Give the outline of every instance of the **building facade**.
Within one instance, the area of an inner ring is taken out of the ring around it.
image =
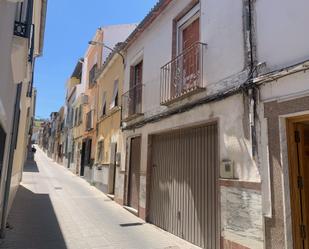
[[[13,201],[20,182],[23,167],[27,154],[28,143],[31,136],[31,131],[30,127],[34,112],[34,102],[33,75],[35,59],[42,54],[44,37],[46,9],[47,1],[43,0],[11,1],[2,0],[0,3],[0,31],[1,35],[0,42],[1,46],[0,51],[1,62],[0,63],[0,147],[1,180],[0,189],[1,235],[4,236],[5,232],[7,215]]]
[[[81,76],[82,78],[81,69],[82,69],[81,62],[78,61],[74,70],[70,78],[67,83],[67,90],[65,110],[65,129],[64,127],[65,146],[64,151],[65,149],[64,165],[68,168],[73,172],[76,173],[76,160],[75,153],[76,147],[74,139],[74,128],[76,124],[76,120],[77,116],[75,112],[74,104],[76,101],[76,95],[77,87],[81,82]]]
[[[124,58],[121,53],[122,44],[118,44],[115,48],[114,52],[108,57],[98,75],[96,80],[98,89],[98,98],[96,111],[97,123],[97,139],[95,159],[94,182],[103,192],[108,194],[118,202],[122,204],[123,186],[124,179],[120,173],[119,161],[122,143],[121,141],[122,137],[121,132],[121,100],[123,80]]]
[[[83,140],[81,148],[80,169],[80,175],[85,177],[88,181],[93,182],[94,178],[94,172],[96,171],[96,167],[93,168],[96,154],[97,136],[97,123],[98,119],[97,115],[98,111],[96,110],[98,101],[98,97],[99,91],[96,80],[97,73],[101,68],[116,44],[126,39],[128,36],[137,25],[132,24],[125,24],[121,25],[113,25],[99,28],[96,32],[92,40],[92,42],[85,53],[83,67],[85,67],[85,80],[86,84],[85,89],[85,94],[87,101],[83,108],[83,119],[85,122],[84,127]]]
[[[220,249],[309,249],[308,234],[308,188],[309,100],[308,96],[309,40],[306,29],[308,2],[301,0],[296,4],[288,1],[244,0],[227,1],[203,0],[160,0],[123,43],[115,47],[116,43],[126,38],[108,40],[106,27],[98,29],[84,57],[78,65],[81,69],[80,83],[75,86],[74,99],[70,104],[73,115],[72,137],[75,144],[70,151],[74,154],[75,171],[130,211],[147,221],[203,248]],[[113,50],[111,54],[104,49],[106,44]]]
[[[250,121],[252,113],[252,91],[244,86],[250,82],[252,71],[252,63],[249,25],[250,25],[249,1],[204,1],[189,1],[160,1],[127,40],[125,48],[126,62],[122,102],[122,107],[123,151],[121,161],[121,170],[125,175],[124,204],[142,218],[176,235],[204,248],[264,248],[264,227],[262,210],[261,173],[256,159],[255,136]]]
[[[309,6],[308,1],[300,1],[296,4],[286,1],[282,2],[276,1],[270,2],[261,0],[254,3],[256,37],[254,41],[256,48],[256,60],[264,65],[256,76],[255,83],[258,89],[257,122],[260,132],[260,141],[259,152],[263,175],[262,176],[263,202],[263,212],[265,223],[265,248],[299,248],[303,249],[309,248],[308,231],[309,224],[308,219],[309,188],[308,175],[308,124],[309,102],[308,93],[309,87],[308,83],[309,79],[308,69],[309,65],[309,49],[308,42],[309,38],[304,24],[309,20],[306,10]],[[271,15],[270,10],[275,10],[276,16]]]

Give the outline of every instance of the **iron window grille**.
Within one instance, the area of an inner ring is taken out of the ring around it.
[[[19,36],[24,38],[28,38],[30,33],[30,27],[32,23],[33,4],[33,0],[25,0],[22,2],[17,3],[15,20],[14,25],[14,35]]]

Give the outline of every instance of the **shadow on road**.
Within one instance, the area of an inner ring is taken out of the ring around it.
[[[57,220],[54,209],[48,194],[36,194],[21,185],[17,192],[8,220],[9,224],[11,228],[7,231],[5,240],[0,240],[0,248],[25,249],[67,249],[67,247],[63,237],[62,232]]]
[[[38,174],[39,170],[37,164],[34,160],[29,160],[25,163],[23,171],[26,172],[37,172]]]

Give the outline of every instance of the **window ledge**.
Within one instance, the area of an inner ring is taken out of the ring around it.
[[[98,122],[101,122],[110,117],[122,109],[121,108],[120,106],[116,106],[114,107],[111,109],[110,109],[108,114],[105,114],[99,118]]]

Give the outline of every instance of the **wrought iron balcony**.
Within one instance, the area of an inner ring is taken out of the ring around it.
[[[30,34],[30,30],[32,22],[33,1],[34,0],[24,0],[23,2],[17,3],[16,15],[15,19],[14,28],[14,35],[19,36],[24,38],[28,38]]]
[[[122,95],[122,120],[128,120],[140,115],[142,115],[142,96],[144,85],[142,84],[138,84],[133,87],[128,91]]]
[[[160,98],[161,104],[166,105],[184,97],[197,91],[204,89],[203,80],[204,55],[206,51],[206,44],[202,43],[197,43],[192,46],[184,51],[172,60],[166,64],[161,68],[161,77],[160,81],[161,85],[161,93]]]

